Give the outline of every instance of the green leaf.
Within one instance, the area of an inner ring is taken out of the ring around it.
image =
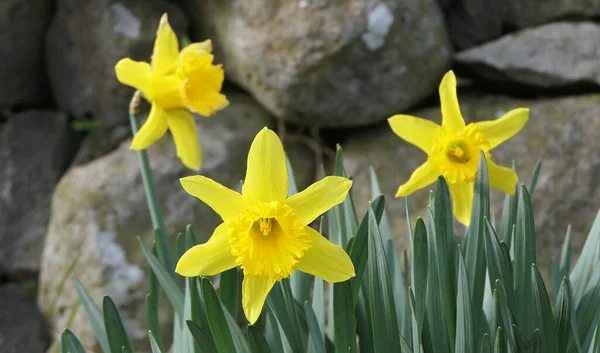
[[[584,293],[588,288],[588,281],[591,273],[590,269],[593,268],[593,265],[598,263],[597,255],[598,249],[600,246],[600,210],[597,214],[577,262],[574,266],[572,273],[571,271],[570,281],[572,285],[574,303],[579,303],[582,299]]]
[[[563,244],[560,261],[560,270],[562,275],[568,277],[569,273],[571,269],[571,255],[572,233],[572,228],[569,224],[565,237],[565,240]]]
[[[494,353],[506,353],[507,351],[506,345],[506,341],[504,337],[502,327],[498,327],[496,331],[494,347]]]
[[[414,234],[413,268],[414,277],[412,290],[413,289],[414,298],[419,298],[413,305],[415,313],[415,319],[418,325],[417,330],[418,337],[422,336],[423,327],[426,304],[425,300],[427,293],[428,259],[428,251],[427,233],[424,222],[421,218],[417,218]]]
[[[560,287],[556,296],[556,300],[553,317],[556,324],[556,328],[558,343],[558,351],[562,353],[567,351],[567,345],[570,339],[571,325],[571,314],[573,310],[572,301],[572,296],[569,282],[567,278],[563,277]]]
[[[201,282],[202,297],[204,298],[206,311],[210,329],[216,348],[219,353],[225,353],[236,352],[236,348],[234,344],[232,335],[229,328],[224,312],[218,297],[211,283],[206,279],[202,277]]]
[[[425,337],[423,345],[431,344],[431,349],[425,352],[451,352],[450,339],[449,341],[447,326],[443,324],[446,322],[445,314],[442,306],[439,283],[436,254],[433,244],[435,241],[435,225],[432,208],[429,208],[428,213],[428,270],[426,299],[426,319],[423,331]]]
[[[79,299],[83,306],[87,317],[92,327],[96,337],[104,353],[111,353],[106,333],[104,321],[102,313],[99,308],[76,277],[73,277],[74,282],[77,290]]]
[[[148,281],[149,293],[146,298],[147,320],[147,324],[148,330],[152,332],[153,338],[161,351],[164,351],[164,345],[159,320],[159,308],[160,286],[156,277],[151,267],[148,270]],[[155,243],[152,248],[152,252],[156,257],[157,251]]]
[[[595,353],[600,353],[600,321],[596,324],[596,328],[595,333],[593,339],[593,343],[594,344],[590,345],[590,350],[588,351]]]
[[[319,325],[320,330],[323,332],[325,328],[325,315],[324,292],[324,281],[316,276],[314,279],[313,287],[312,306]]]
[[[514,323],[513,314],[508,303],[506,286],[498,280],[494,284],[495,291],[498,295],[498,299],[499,317],[501,320],[502,327],[507,328],[502,334],[507,338],[509,346],[512,352],[521,352],[518,349],[518,340],[516,336]]]
[[[444,178],[440,176],[437,180],[436,185],[434,216],[435,231],[433,241],[429,243],[435,252],[435,260],[436,271],[438,271],[439,289],[444,316],[451,347],[455,347],[454,342],[456,331],[456,263],[455,257],[456,249],[453,231],[452,208],[449,189],[447,184]]]
[[[488,333],[485,333],[482,337],[480,344],[480,347],[479,352],[484,353],[492,353],[492,349],[490,339],[490,337]]]
[[[488,175],[486,160],[485,156],[482,151],[480,154],[478,172],[474,185],[474,192],[471,219],[467,234],[468,241],[465,245],[465,265],[469,270],[467,273],[471,299],[473,308],[480,308],[483,303],[485,285],[486,269],[485,240],[486,224],[485,219],[490,217],[490,209]],[[473,310],[473,322],[480,322],[479,310]]]
[[[280,282],[276,283],[267,298],[267,304],[275,316],[294,352],[305,352],[305,342],[299,322],[289,284],[289,280],[283,280]]]
[[[368,244],[369,240],[369,231],[370,227],[369,218],[369,214],[367,211],[359,227],[356,236],[349,254],[349,256],[354,264],[356,276],[351,279],[353,294],[353,300],[356,303],[364,274],[367,263],[369,248]],[[384,197],[380,194],[369,206],[374,210],[375,220],[379,222],[383,214],[385,202]]]
[[[271,350],[266,340],[260,331],[256,326],[248,326],[247,333],[252,353],[271,353]]]
[[[86,353],[82,345],[76,336],[69,329],[65,329],[61,336],[61,348],[63,352],[76,353]]]
[[[575,315],[577,326],[577,332],[581,342],[590,342],[586,338],[592,337],[600,309],[600,271],[592,271],[592,276],[590,279],[589,289],[586,290],[576,308]],[[587,351],[589,345],[587,344],[582,345],[583,351]]]
[[[272,352],[283,352],[292,351],[288,347],[284,348],[284,344],[285,337],[281,335],[280,331],[280,327],[271,308],[267,306],[266,328],[266,334],[265,334],[267,342],[268,342]]]
[[[367,293],[368,304],[373,331],[374,352],[380,353],[400,350],[400,334],[396,315],[396,311],[385,252],[374,212],[370,205],[368,210],[369,218],[369,234],[368,249],[369,249],[367,270],[368,274]]]
[[[535,226],[531,201],[528,191],[524,186],[521,186],[519,196],[514,249],[515,253],[513,270],[514,278],[514,288],[515,298],[521,298],[516,303],[517,310],[515,311],[516,321],[519,327],[527,334],[532,333],[534,328],[534,320],[532,288],[531,265],[537,263],[536,256]]]
[[[542,164],[542,160],[538,160],[534,168],[534,170],[532,174],[532,177],[530,182],[529,187],[530,196],[533,198],[533,197],[537,183]]]
[[[213,340],[210,334],[206,330],[202,328],[194,322],[187,320],[186,324],[196,344],[201,350],[202,353],[218,353],[217,349]]]
[[[100,122],[97,120],[79,119],[75,119],[77,120],[73,120],[71,124],[71,128],[75,131],[81,131],[88,132],[93,131],[100,127]]]
[[[458,353],[477,353],[475,348],[475,337],[469,287],[467,274],[463,258],[459,252],[458,290],[457,295],[457,313],[456,336],[455,343],[456,341],[455,352]]]
[[[164,346],[162,340],[162,335],[160,335],[160,325],[158,319],[158,298],[148,294],[146,297],[147,322],[148,330],[151,332],[158,332],[157,338],[154,338],[156,343],[162,352]]]
[[[174,258],[178,261],[186,251],[185,240],[185,238],[182,233],[178,233],[176,237],[175,244],[174,254]]]
[[[342,203],[335,207],[338,211],[340,228],[341,244],[346,244],[352,236],[356,233],[358,226],[358,221],[352,198],[352,193],[348,193],[346,197]],[[338,176],[347,177],[347,175],[343,165],[343,151],[340,145],[337,145],[334,169],[334,175]]]
[[[421,353],[423,350],[422,340],[423,322],[419,323],[417,319],[416,312],[416,306],[415,297],[413,291],[411,287],[409,287],[409,296],[411,307],[411,313],[410,311],[412,322],[412,353]],[[406,353],[411,352],[410,350]]]
[[[238,311],[240,300],[239,278],[238,271],[237,267],[235,267],[220,274],[220,281],[219,296],[223,304],[234,318],[238,316]]]
[[[334,299],[333,303],[335,320],[335,326],[334,330],[335,334],[335,339],[336,353],[344,353],[348,352],[352,353],[356,352],[356,324],[354,311],[354,302],[352,296],[352,292],[351,283],[348,281],[334,284]]]
[[[183,292],[171,274],[151,251],[147,247],[138,236],[138,241],[147,260],[155,274],[159,283],[165,292],[175,311],[182,316],[184,303],[184,296]]]
[[[152,331],[149,331],[149,337],[152,353],[163,353],[163,349],[161,347],[158,343]]]
[[[197,236],[196,235],[190,223],[186,227],[186,245],[187,249],[189,249],[198,244]]]
[[[501,218],[500,233],[500,237],[502,241],[506,243],[509,248],[512,248],[512,237],[513,229],[516,223],[517,209],[519,194],[519,187],[515,185],[515,191],[513,195],[507,195],[505,196],[503,208]],[[513,160],[512,169],[515,170],[515,163]]]
[[[104,296],[103,301],[103,309],[105,328],[111,353],[135,353],[133,346],[128,336],[117,309],[112,299],[108,296]]]
[[[532,265],[531,272],[532,289],[534,308],[535,312],[534,323],[535,327],[540,328],[541,342],[541,348],[544,352],[551,353],[559,353],[558,349],[557,332],[551,305],[546,288],[540,273],[535,265]]]
[[[185,326],[183,323],[187,321],[192,321],[199,323],[200,321],[197,316],[200,311],[200,301],[196,292],[193,291],[196,286],[193,278],[186,278],[185,281],[186,284],[185,291],[183,320],[181,323],[181,327]],[[199,347],[195,346],[193,338],[190,332],[189,332],[184,329],[179,338],[182,345],[181,350],[182,353],[200,353]]]
[[[326,353],[325,346],[323,330],[320,326],[316,316],[310,303],[305,302],[305,311],[309,333],[309,341],[313,344],[314,352],[319,353]]]
[[[367,301],[366,296],[366,284],[363,290],[360,291],[355,310],[356,318],[356,325],[357,333],[359,337],[359,346],[358,351],[362,353],[374,353],[374,347],[372,330],[372,326],[368,309]]]
[[[486,226],[485,230],[484,247],[488,269],[488,275],[490,287],[493,288],[498,279],[504,285],[506,301],[510,311],[513,312],[516,310],[516,305],[512,289],[513,279],[512,274],[510,269],[511,263],[509,256],[506,255],[490,222],[486,218],[485,222]]]

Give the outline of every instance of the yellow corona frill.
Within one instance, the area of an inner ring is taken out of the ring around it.
[[[170,25],[166,13],[161,18],[154,46],[151,63],[139,62],[126,58],[119,61],[115,68],[118,80],[125,85],[131,86],[142,92],[152,105],[147,119],[132,141],[131,148],[135,150],[146,149],[170,130],[174,139],[178,156],[186,167],[199,171],[201,163],[201,152],[192,112],[208,117],[229,104],[226,97],[220,93],[224,78],[224,73],[221,65],[213,65],[212,45],[210,40],[191,44],[180,51],[177,37]]]
[[[222,217],[223,223],[216,228],[212,236],[206,243],[192,247],[182,256],[177,265],[176,272],[184,276],[212,276],[239,265],[243,269],[242,301],[244,312],[251,325],[258,319],[267,296],[274,283],[290,276],[295,269],[320,277],[329,282],[342,282],[354,276],[354,267],[349,257],[341,247],[331,243],[318,232],[308,226],[317,217],[344,200],[352,184],[348,178],[329,176],[313,184],[303,191],[288,198],[288,177],[284,151],[278,136],[266,127],[258,133],[252,144],[248,155],[247,170],[241,194],[203,176],[194,176],[181,179],[182,186],[190,194],[204,202]]]
[[[473,183],[477,174],[479,157],[482,150],[485,156],[488,170],[490,186],[501,190],[508,194],[513,194],[518,178],[514,170],[496,165],[491,159],[491,150],[516,134],[523,128],[529,118],[529,110],[525,108],[518,108],[510,111],[496,120],[477,122],[466,125],[460,110],[456,92],[456,77],[450,70],[444,77],[439,87],[442,116],[442,126],[438,125],[428,120],[406,115],[396,115],[388,119],[390,126],[398,136],[423,150],[428,156],[427,161],[413,172],[409,180],[398,188],[396,197],[406,196],[433,183],[439,175],[443,176],[448,184],[453,198],[453,207],[455,216],[462,224],[469,225],[473,198]]]

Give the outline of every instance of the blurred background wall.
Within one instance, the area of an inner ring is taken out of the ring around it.
[[[572,225],[575,249],[580,249],[600,203],[600,27],[600,0],[73,0],[0,0],[0,352],[56,353],[55,337],[68,324],[90,351],[99,352],[70,278],[76,275],[97,300],[106,292],[116,301],[137,347],[147,346],[144,309],[145,263],[135,237],[140,236],[149,243],[152,236],[135,153],[129,150],[128,102],[134,90],[117,83],[113,65],[122,57],[149,61],[159,17],[166,12],[177,34],[196,41],[212,38],[217,62],[224,63],[230,106],[210,119],[199,118],[198,128],[205,161],[201,173],[236,189],[244,174],[247,149],[256,132],[265,125],[278,130],[286,145],[300,188],[315,180],[321,163],[328,168],[336,142],[344,146],[346,169],[355,179],[353,194],[363,213],[370,198],[368,167],[372,165],[379,178],[400,251],[406,239],[404,200],[392,198],[396,189],[426,157],[418,150],[393,135],[385,120],[395,113],[408,113],[440,122],[437,87],[444,72],[453,68],[459,77],[459,99],[466,122],[493,119],[516,107],[531,107],[530,121],[521,133],[492,153],[497,163],[509,166],[514,161],[522,182],[527,184],[537,159],[545,160],[534,198],[540,265],[547,273],[552,256],[557,256],[568,224]],[[192,174],[178,162],[169,136],[149,149],[167,224],[172,238],[190,222],[205,240],[219,220],[212,211],[183,192],[177,178]],[[415,216],[424,213],[427,189],[411,197],[411,210]],[[498,217],[503,195],[494,191],[493,211]]]

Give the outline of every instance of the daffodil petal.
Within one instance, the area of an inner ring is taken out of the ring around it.
[[[283,200],[287,197],[288,191],[288,178],[285,155],[280,139],[273,131],[265,127],[256,136],[250,148],[248,156],[246,177],[242,189],[242,194],[254,200],[266,202]]]
[[[140,129],[135,135],[131,143],[130,148],[134,150],[142,150],[147,148],[163,136],[167,130],[168,126],[164,110],[159,106],[153,103],[147,119]]]
[[[242,302],[245,315],[251,325],[257,321],[261,313],[268,294],[276,281],[267,278],[257,277],[249,277],[244,277],[242,285]]]
[[[184,50],[181,54],[182,69],[186,76],[183,93],[185,106],[203,116],[210,116],[228,105],[228,101],[224,94],[220,93],[224,79],[224,72],[222,66],[213,64],[213,56],[199,51]]]
[[[198,42],[192,43],[187,46],[181,50],[180,55],[186,55],[189,53],[199,53],[210,54],[212,51],[212,42],[210,39],[202,42]]]
[[[352,181],[346,178],[337,176],[328,176],[321,180],[314,183],[303,191],[292,196],[284,202],[291,207],[301,224],[306,225],[310,223],[316,218],[334,206],[342,202],[345,198],[349,190],[352,185]]]
[[[161,17],[154,46],[152,57],[152,68],[156,74],[163,74],[169,71],[179,54],[179,46],[177,36],[169,24],[167,15],[166,13]]]
[[[194,119],[192,115],[186,111],[181,109],[171,109],[167,111],[167,122],[170,132],[171,130],[176,147],[177,155],[185,166],[193,170],[199,170],[201,165],[201,153],[199,141]]]
[[[455,218],[463,224],[467,226],[469,225],[471,216],[473,197],[473,182],[469,183],[451,184],[449,186],[452,195],[453,205],[453,210]]]
[[[487,159],[487,164],[489,179],[489,183],[491,187],[502,190],[504,192],[510,195],[514,194],[516,186],[518,182],[518,178],[517,173],[513,170],[509,168],[500,166],[494,163],[491,159]]]
[[[436,179],[439,174],[431,162],[427,161],[416,169],[412,174],[408,181],[400,186],[396,194],[396,197],[401,197],[409,195],[415,191],[425,187],[431,184],[436,181]]]
[[[439,92],[441,104],[442,118],[442,127],[454,130],[458,130],[465,127],[465,123],[461,113],[456,90],[457,83],[454,73],[450,70],[445,74],[439,87]]]
[[[181,184],[187,193],[199,199],[210,207],[221,216],[224,221],[228,221],[237,217],[245,211],[247,207],[246,201],[242,195],[206,177],[197,175],[199,176],[191,176],[180,179]]]
[[[309,235],[313,244],[300,260],[297,269],[301,271],[318,277],[330,283],[341,282],[355,276],[355,270],[352,262],[350,258],[343,248],[330,242],[317,231],[307,226],[305,230]]]
[[[119,61],[115,67],[115,70],[118,81],[124,84],[135,88],[145,93],[149,92],[151,75],[151,69],[148,63],[131,60],[130,58],[124,58]]]
[[[215,230],[212,236],[206,243],[194,246],[185,252],[178,262],[176,268],[176,272],[181,275],[186,277],[203,276],[212,276],[237,266],[235,257],[231,256],[228,233],[228,228],[226,224],[222,223]]]
[[[406,141],[416,146],[428,154],[430,154],[434,140],[439,133],[441,127],[433,122],[426,119],[405,115],[395,115],[388,119],[388,121],[394,133]]]
[[[491,148],[494,148],[518,133],[525,125],[529,118],[529,109],[525,108],[518,108],[510,111],[498,119],[486,121],[476,122],[475,127],[486,136],[490,143]]]

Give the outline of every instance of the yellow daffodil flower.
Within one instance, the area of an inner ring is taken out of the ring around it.
[[[213,65],[212,45],[210,40],[191,44],[180,51],[177,37],[170,25],[166,13],[161,18],[154,46],[151,64],[134,61],[128,58],[123,59],[118,62],[115,69],[118,80],[125,85],[131,86],[142,92],[152,105],[147,120],[134,137],[130,147],[135,150],[142,150],[147,148],[165,134],[168,128],[171,132],[176,146],[178,156],[186,167],[199,171],[201,163],[201,153],[194,120],[189,111],[208,117],[229,104],[226,97],[220,93],[224,79],[224,73],[221,65]]]
[[[317,217],[344,200],[352,184],[351,180],[341,177],[329,176],[313,184],[303,191],[288,198],[288,177],[283,147],[277,135],[271,130],[265,128],[258,133],[251,146],[248,157],[246,178],[240,194],[204,176],[194,176],[181,179],[182,186],[190,194],[204,202],[222,217],[223,223],[216,228],[212,236],[206,243],[192,247],[182,256],[177,265],[176,272],[184,276],[211,276],[240,265],[244,274],[242,289],[242,302],[245,315],[251,324],[255,323],[261,312],[266,298],[274,283],[290,276],[295,269],[317,276],[329,282],[341,282],[353,277],[355,273],[354,267],[349,257],[341,247],[330,242],[317,231],[308,226]]]
[[[444,77],[439,87],[442,116],[442,125],[440,126],[428,120],[406,115],[395,115],[388,119],[390,126],[398,136],[421,149],[428,155],[428,160],[413,172],[409,180],[398,188],[396,197],[406,196],[433,183],[439,175],[443,175],[448,184],[453,200],[453,208],[455,216],[462,224],[469,225],[473,198],[473,183],[477,175],[480,150],[484,153],[487,164],[490,186],[501,190],[508,194],[513,194],[518,180],[517,174],[511,169],[496,165],[491,159],[490,151],[520,131],[528,121],[529,113],[528,108],[518,108],[510,111],[496,120],[477,122],[466,125],[461,113],[456,92],[456,77],[450,70]]]

